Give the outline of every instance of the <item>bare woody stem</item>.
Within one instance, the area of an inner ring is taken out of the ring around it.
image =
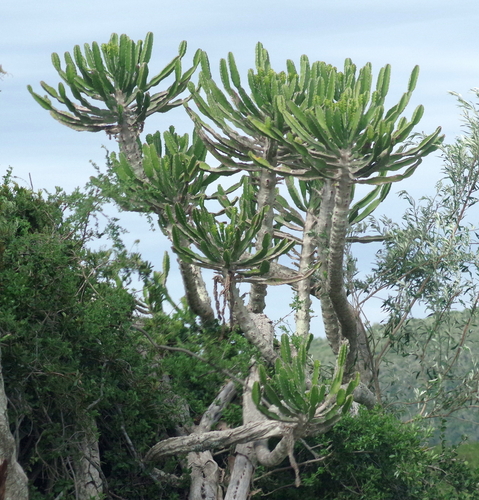
[[[297,425],[294,423],[288,423],[276,421],[257,421],[233,429],[220,431],[214,431],[186,436],[176,437],[167,439],[158,443],[152,447],[145,457],[145,461],[157,461],[166,456],[176,455],[180,453],[197,452],[221,448],[234,444],[250,442],[284,435],[290,429]]]
[[[328,293],[326,283],[328,275],[329,252],[331,233],[331,214],[333,214],[336,189],[333,181],[329,179],[325,179],[321,194],[321,203],[319,213],[317,226],[318,240],[318,254],[321,264],[319,271],[319,282],[315,287],[316,291],[316,296],[320,299],[322,315],[326,335],[329,343],[334,353],[337,354],[339,349],[341,338],[339,323]]]
[[[305,336],[309,334],[311,317],[310,318],[311,298],[311,278],[309,277],[298,281],[297,289],[299,305],[295,315],[296,323],[296,334],[300,336]],[[302,249],[300,258],[299,273],[306,275],[313,263],[313,259],[316,247],[317,238],[315,233],[316,223],[317,221],[313,211],[308,208],[306,215],[304,228]]]
[[[124,94],[119,90],[116,95],[117,106],[123,108],[122,118],[115,130],[118,130],[118,141],[120,150],[125,156],[137,178],[144,180],[145,176],[142,163],[142,159],[141,146],[138,139],[141,131],[139,125],[135,123],[135,113],[124,103]]]
[[[198,315],[204,325],[214,321],[215,317],[208,292],[200,270],[197,266],[185,262],[180,259],[178,259],[180,271],[183,281],[188,304],[194,314]]]
[[[328,258],[326,289],[341,329],[341,335],[349,341],[350,348],[345,373],[347,377],[352,375],[357,355],[357,317],[351,305],[347,299],[344,283],[344,274],[343,267],[346,238],[349,227],[348,217],[351,200],[353,181],[351,173],[351,159],[348,151],[342,151],[337,177],[335,181],[336,189],[334,201],[334,206],[331,223],[331,233]]]
[[[273,229],[274,214],[273,210],[276,193],[276,174],[270,170],[262,169],[259,175],[259,190],[257,196],[257,210],[260,211],[266,206],[270,207],[263,220],[262,226],[257,236],[256,246],[257,250],[261,249],[263,239],[266,234],[272,235]],[[253,313],[262,313],[266,307],[265,299],[267,292],[267,285],[255,284],[251,286],[250,297],[250,301],[249,306]],[[276,148],[272,141],[268,140],[265,155],[267,160],[271,163],[275,164],[275,156]]]

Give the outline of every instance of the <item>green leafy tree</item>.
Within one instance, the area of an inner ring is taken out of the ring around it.
[[[126,254],[119,238],[120,229],[111,220],[103,228],[95,218],[104,201],[95,189],[86,195],[78,191],[69,196],[60,191],[47,198],[14,184],[8,174],[0,188],[2,212],[2,253],[0,261],[0,327],[6,390],[9,400],[9,416],[13,434],[17,437],[20,463],[29,474],[30,497],[44,500],[65,496],[80,498],[117,496],[142,499],[154,496],[168,498],[184,489],[187,480],[174,464],[167,464],[164,471],[144,465],[142,457],[154,443],[181,425],[188,426],[206,411],[224,377],[222,370],[235,366],[236,374],[247,373],[248,361],[252,354],[241,337],[233,332],[219,350],[216,344],[219,329],[204,331],[195,326],[190,313],[178,306],[174,317],[167,317],[161,308],[168,295],[165,288],[168,271],[167,259],[162,273],[151,274],[150,266],[134,254]],[[137,299],[125,288],[135,272],[145,281],[144,300]],[[114,249],[93,251],[87,247],[104,233],[111,234]],[[187,388],[176,381],[187,377],[191,380]],[[234,383],[227,388],[234,395]],[[208,356],[208,365],[202,356]]]
[[[444,163],[443,169],[444,177],[437,185],[435,195],[416,201],[406,193],[400,194],[407,204],[407,209],[399,222],[384,218],[371,224],[384,238],[383,248],[378,252],[372,273],[364,280],[356,282],[356,299],[359,305],[376,295],[381,295],[386,318],[381,326],[371,331],[374,341],[370,343],[378,397],[386,403],[398,405],[406,403],[406,414],[411,418],[418,415],[438,421],[450,417],[463,408],[476,408],[479,375],[477,371],[476,338],[478,291],[477,232],[475,228],[477,193],[479,146],[478,138],[479,114],[476,107],[459,96],[458,101],[463,113],[465,134],[453,143],[442,148]],[[402,374],[405,378],[401,383],[386,365],[400,357],[407,359]],[[428,318],[420,321],[413,319],[413,308],[425,309]],[[397,389],[389,384],[399,382]],[[474,414],[473,421],[478,422]]]
[[[8,406],[8,398],[6,394],[2,367],[1,362],[1,350],[0,352],[0,458],[1,462],[0,467],[0,494],[8,500],[15,498],[21,500],[28,498],[28,479],[17,459],[18,449],[14,436],[10,430],[9,419],[7,410]],[[0,203],[0,267],[5,249],[4,239],[15,231],[15,224],[6,216],[9,206],[8,202]],[[0,81],[7,73],[0,64]]]
[[[115,259],[111,251],[90,252],[84,245],[98,234],[96,229],[87,225],[99,200],[76,193],[68,198],[60,192],[48,200],[11,182],[8,174],[0,188],[2,220],[0,271],[0,327],[3,356],[2,363],[6,390],[10,405],[9,417],[19,448],[19,461],[29,473],[32,498],[55,498],[59,495],[73,495],[77,498],[88,498],[108,492],[108,486],[116,487],[120,468],[109,473],[108,457],[114,436],[124,430],[133,436],[139,426],[143,435],[157,436],[153,423],[161,418],[165,421],[169,410],[159,397],[152,397],[152,389],[158,385],[158,375],[145,360],[153,356],[145,348],[142,335],[131,330],[135,300],[121,284],[135,268],[144,273],[149,271],[147,266],[121,252]],[[7,484],[7,498],[27,498],[26,483],[24,493],[16,492]],[[117,465],[131,461],[131,457],[121,457],[121,438],[116,446]],[[100,449],[105,466],[104,474],[98,473]],[[140,406],[148,409],[134,425]],[[62,214],[67,208],[73,213],[67,219]]]
[[[291,488],[294,481],[294,472],[286,463],[279,466],[280,475],[274,475],[265,470],[260,471],[254,483],[255,491],[274,491],[274,498],[279,500],[312,499],[320,498],[331,499],[397,500],[404,499],[473,499],[478,497],[477,484],[479,479],[477,470],[472,470],[458,457],[456,449],[443,446],[432,449],[427,447],[427,435],[419,425],[404,424],[393,415],[376,408],[372,410],[361,409],[356,416],[348,415],[329,431],[314,438],[308,438],[308,444],[314,450],[328,450],[323,454],[316,453],[316,458],[304,448],[297,447],[297,456],[302,468],[303,487],[297,490]]]

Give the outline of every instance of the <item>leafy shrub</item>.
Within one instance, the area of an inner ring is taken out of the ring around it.
[[[401,423],[394,415],[385,413],[380,408],[373,411],[360,411],[358,415],[345,417],[330,432],[309,441],[309,446],[322,455],[324,460],[302,466],[302,486],[298,489],[291,486],[294,482],[294,473],[289,470],[257,480],[256,489],[271,492],[278,489],[274,495],[275,500],[313,499],[348,500],[427,500],[478,499],[479,471],[474,471],[463,461],[459,459],[455,448],[442,447],[440,451],[430,449],[424,444],[427,440],[427,434],[419,426]],[[296,456],[298,463],[311,460],[312,456],[304,447],[297,445]]]

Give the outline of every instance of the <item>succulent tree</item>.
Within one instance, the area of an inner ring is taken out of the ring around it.
[[[178,55],[159,73],[149,80],[149,62],[151,57],[153,44],[153,35],[150,31],[143,41],[134,42],[127,36],[113,34],[108,42],[100,45],[96,42],[84,45],[84,52],[78,45],[74,47],[73,56],[67,51],[64,56],[66,66],[63,70],[59,54],[52,53],[52,64],[77,102],[76,104],[67,94],[65,85],[59,82],[58,91],[44,82],[40,83],[48,95],[43,97],[37,94],[28,85],[28,90],[39,104],[50,112],[53,117],[61,123],[76,130],[93,132],[104,131],[117,138],[122,152],[129,157],[133,169],[140,175],[141,154],[138,149],[137,140],[142,129],[145,119],[153,113],[164,112],[183,104],[184,100],[178,97],[185,89],[198,64],[199,50],[195,56],[193,66],[183,73],[180,61],[186,52],[187,45],[184,41],[180,43]],[[151,90],[173,73],[176,80],[165,90],[152,94]],[[68,111],[63,111],[53,107],[50,97],[65,105]],[[107,108],[95,106],[92,101],[102,102]]]
[[[113,35],[109,44],[85,46],[85,56],[77,46],[72,57],[65,54],[66,70],[62,70],[56,54],[52,61],[77,103],[67,97],[63,84],[56,90],[42,82],[50,97],[31,93],[59,121],[77,130],[104,131],[119,138],[120,155],[112,154],[109,171],[95,180],[124,209],[157,214],[161,229],[170,240],[178,257],[190,307],[206,323],[215,317],[199,268],[213,269],[230,311],[229,326],[237,326],[258,351],[247,380],[243,382],[243,425],[227,432],[210,430],[231,398],[235,387],[225,386],[190,436],[173,437],[155,445],[145,457],[149,462],[180,453],[188,453],[188,464],[193,472],[190,498],[218,498],[219,470],[210,450],[236,444],[236,457],[225,499],[247,499],[255,464],[271,466],[288,456],[294,468],[293,443],[306,436],[327,430],[354,401],[372,407],[376,396],[368,385],[372,367],[368,354],[368,341],[357,312],[348,300],[343,269],[348,236],[353,226],[372,213],[388,194],[391,184],[411,175],[424,157],[441,144],[440,129],[416,142],[411,134],[424,112],[420,105],[409,120],[402,116],[418,79],[418,67],[414,68],[406,92],[397,104],[386,112],[383,107],[389,86],[390,66],[381,69],[373,91],[371,64],[359,70],[347,59],[343,71],[320,61],[312,63],[302,55],[299,71],[291,60],[283,72],[272,70],[268,54],[260,43],[256,49],[256,69],[248,72],[249,91],[243,88],[233,54],[219,63],[223,90],[214,82],[206,54],[197,51],[192,68],[182,74],[180,62],[187,45],[181,44],[179,54],[162,72],[147,83],[152,37],[150,33],[144,43]],[[284,336],[278,349],[274,326],[265,313],[267,289],[270,285],[291,286],[296,294],[296,326],[292,341]],[[307,348],[310,337],[310,312],[315,298],[320,300],[326,333],[337,358],[335,374],[330,382],[319,377],[319,367],[308,360]],[[183,103],[195,126],[192,142],[172,130],[147,136],[142,147],[138,137],[149,114],[164,111]],[[149,90],[174,72],[175,81],[167,90],[150,96]],[[353,199],[356,184],[371,184],[371,191],[359,201]],[[217,183],[214,193],[206,191],[220,176],[236,176],[226,189]],[[198,88],[189,80],[195,68],[201,63]],[[207,150],[221,163],[213,168],[205,163]],[[51,97],[67,107],[68,113],[52,107]],[[87,98],[105,102],[107,110],[92,105]],[[281,438],[271,451],[268,445],[269,437]],[[291,202],[279,189],[283,182]],[[250,285],[248,302],[242,287]],[[178,97],[187,87],[190,95]],[[226,321],[217,304],[217,313]]]
[[[364,219],[385,199],[392,183],[410,176],[426,155],[438,148],[442,140],[439,129],[416,144],[410,143],[412,131],[423,115],[423,106],[418,106],[409,120],[402,116],[417,82],[419,67],[414,67],[407,90],[397,105],[385,112],[384,103],[389,87],[390,65],[380,70],[374,91],[370,63],[360,70],[348,59],[342,72],[322,61],[310,64],[306,56],[302,56],[299,73],[292,61],[288,61],[286,72],[277,73],[272,70],[266,50],[259,43],[256,49],[256,72],[250,69],[248,76],[250,95],[243,89],[232,53],[220,63],[220,72],[226,95],[213,81],[206,56],[202,57],[200,84],[205,95],[191,87],[193,98],[199,109],[222,133],[209,125],[195,111],[189,111],[207,148],[222,164],[211,172],[242,170],[249,172],[253,185],[259,184],[256,195],[258,206],[268,205],[273,213],[272,220],[263,232],[300,242],[297,263],[299,272],[277,268],[270,273],[270,278],[286,274],[297,276],[298,309],[296,316],[296,334],[309,335],[311,294],[320,299],[326,333],[333,350],[337,353],[342,338],[349,339],[350,351],[347,372],[351,376],[356,366],[367,381],[369,363],[365,337],[357,315],[347,300],[343,272],[344,255],[348,232],[354,224]],[[295,208],[287,203],[275,190],[278,176],[284,179]],[[362,199],[352,204],[355,184],[370,184],[374,188]],[[307,273],[319,262],[321,266],[317,272]],[[291,235],[291,231],[300,231],[299,239]],[[252,311],[257,310],[257,303],[252,303]]]
[[[41,85],[47,95],[42,96],[34,92],[30,85],[28,89],[36,101],[61,123],[78,131],[103,131],[119,140],[120,158],[112,157],[113,168],[125,186],[121,189],[109,194],[125,209],[158,213],[161,219],[164,205],[160,202],[142,201],[132,193],[143,187],[154,187],[151,176],[161,156],[161,137],[159,133],[147,138],[147,144],[142,148],[139,139],[146,118],[154,113],[167,111],[183,104],[188,99],[179,97],[184,91],[199,62],[200,51],[196,52],[192,66],[183,73],[181,62],[187,47],[186,42],[181,42],[177,56],[159,73],[149,80],[149,65],[153,44],[153,33],[148,33],[144,41],[133,42],[128,36],[113,34],[108,43],[85,44],[83,53],[79,45],[74,47],[73,56],[67,51],[64,56],[66,66],[63,70],[59,54],[52,54],[52,63],[64,82],[58,84],[58,91],[43,81]],[[179,137],[172,128],[164,137],[166,159],[162,160],[160,170],[168,177],[174,174],[169,185],[187,185],[187,191],[196,191],[193,196],[198,195],[213,179],[203,181],[203,174],[199,171],[198,162],[204,160],[206,152],[200,141],[193,139],[193,144],[188,146],[188,136]],[[179,263],[192,309],[206,321],[211,321],[214,317],[204,283],[197,271],[186,263]],[[151,90],[171,75],[175,80],[166,89],[152,94]],[[67,111],[56,108],[52,103],[52,98],[66,107]],[[66,94],[68,88],[74,100]],[[160,178],[159,185],[167,187]],[[161,226],[168,235],[168,227]],[[198,180],[191,182],[198,174]]]

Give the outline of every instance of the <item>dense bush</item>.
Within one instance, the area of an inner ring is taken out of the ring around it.
[[[270,492],[278,487],[274,495],[275,500],[313,499],[348,500],[431,500],[474,499],[479,498],[479,471],[474,471],[463,461],[459,459],[454,448],[431,449],[426,446],[427,434],[417,426],[400,422],[395,416],[378,409],[372,411],[360,411],[358,415],[346,417],[329,432],[309,441],[309,446],[322,457],[321,461],[308,464],[302,467],[302,487],[294,489],[294,473],[290,468],[258,480],[255,485],[258,489]],[[310,452],[298,445],[296,450],[298,463],[314,459]]]

